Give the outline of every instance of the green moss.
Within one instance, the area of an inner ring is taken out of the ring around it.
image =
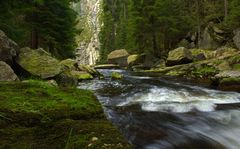
[[[231,77],[229,78],[223,78],[220,82],[220,84],[233,83],[240,83],[240,78]]]
[[[111,78],[114,79],[122,79],[123,77],[123,75],[117,72],[113,72],[111,75]]]
[[[234,64],[240,63],[240,54],[238,54],[234,56],[229,58],[229,60],[228,58],[229,63],[233,65]]]
[[[19,149],[63,149],[64,147],[67,149],[90,148],[103,148],[104,144],[111,144],[113,149],[122,148],[132,148],[123,138],[121,134],[105,118],[100,104],[91,91],[82,90],[73,88],[57,88],[40,81],[29,80],[31,81],[16,83],[4,82],[0,83],[0,148]],[[92,137],[97,137],[98,141],[92,141]]]

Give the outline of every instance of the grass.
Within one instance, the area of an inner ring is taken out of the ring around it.
[[[106,120],[101,106],[91,91],[82,90],[73,88],[58,88],[41,81],[33,81],[21,82],[4,82],[0,83],[0,149],[60,149],[67,148],[65,149],[106,148],[104,144],[110,144],[112,149],[125,148],[127,149],[132,148],[123,138],[116,128],[112,126],[112,124]],[[90,140],[94,137],[100,138],[94,142]]]

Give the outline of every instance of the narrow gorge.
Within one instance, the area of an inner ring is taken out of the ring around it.
[[[98,36],[101,28],[101,23],[100,18],[102,10],[101,11],[101,6],[102,0],[82,0],[80,1],[71,5],[73,5],[73,9],[78,13],[78,21],[79,21],[77,26],[81,31],[77,37],[76,38],[78,46],[76,50],[76,54],[77,60],[79,64],[86,64],[91,65],[96,64],[97,58],[98,60],[99,54],[100,44]]]

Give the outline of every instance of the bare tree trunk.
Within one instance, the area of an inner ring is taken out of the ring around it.
[[[201,17],[200,10],[200,4],[199,0],[196,0],[197,8],[197,22],[198,36],[197,35],[198,39],[197,43],[198,49],[200,47],[201,37],[201,28],[200,15]]]
[[[228,0],[224,0],[224,10],[225,20],[227,18],[228,14]]]
[[[31,48],[33,49],[37,49],[38,47],[39,42],[38,39],[38,31],[35,29],[33,29],[31,33]]]

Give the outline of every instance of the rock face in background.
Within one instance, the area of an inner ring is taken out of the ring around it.
[[[6,36],[4,32],[0,30],[0,60],[9,63],[7,64],[12,64],[13,58],[16,57],[18,49],[18,45],[13,41]]]
[[[0,61],[0,81],[15,81],[19,80],[17,76],[12,69],[8,64],[2,61]]]
[[[100,19],[101,9],[100,5],[102,0],[81,0],[81,1],[77,3],[73,3],[73,8],[79,15],[79,29],[84,29],[81,33],[77,38],[78,45],[79,45],[76,51],[77,60],[79,64],[84,64],[91,65],[96,64],[96,62],[99,56],[99,53],[100,45],[98,36],[100,31],[101,25]]]

